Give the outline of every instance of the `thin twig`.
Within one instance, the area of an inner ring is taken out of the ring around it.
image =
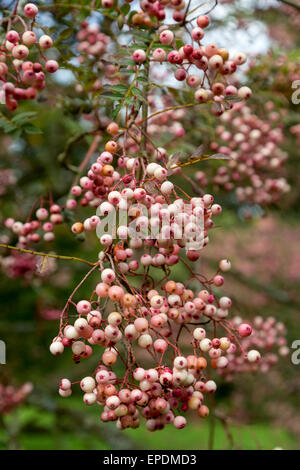
[[[62,255],[53,254],[41,252],[39,252],[32,250],[22,248],[9,245],[5,244],[0,244],[0,247],[16,251],[34,255],[36,256],[47,257],[64,260],[75,261],[81,262],[86,264],[90,266],[95,266],[99,263],[93,263],[86,260],[80,258]]]

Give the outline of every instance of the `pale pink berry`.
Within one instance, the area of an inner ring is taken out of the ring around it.
[[[71,388],[71,384],[72,385],[70,380],[65,378],[63,379],[61,379],[60,383],[59,388],[65,391]]]
[[[30,47],[31,46],[36,43],[36,36],[34,32],[32,31],[25,31],[22,36],[22,40],[25,45]]]
[[[48,49],[52,47],[53,43],[53,42],[50,36],[46,35],[42,35],[39,40],[39,44],[42,49]]]
[[[29,52],[28,48],[24,45],[18,45],[14,47],[13,46],[12,53],[13,57],[16,59],[22,60],[26,58],[29,54]]]
[[[78,302],[76,308],[78,313],[81,314],[86,314],[90,312],[91,310],[91,306],[90,302],[89,302],[85,300],[82,300]]]
[[[138,318],[134,321],[134,325],[136,329],[139,333],[142,333],[147,331],[149,327],[149,325],[148,321],[144,318]]]
[[[191,34],[194,41],[201,41],[201,40],[204,36],[204,32],[202,28],[201,27],[197,27],[193,29]]]
[[[98,283],[95,290],[96,290],[96,294],[101,298],[104,298],[108,296],[108,294],[110,286],[106,283]]]
[[[85,352],[86,346],[84,342],[82,341],[74,341],[72,345],[72,352],[77,356],[79,356]]]
[[[238,328],[238,332],[241,337],[246,337],[251,335],[252,331],[252,327],[248,324],[242,323]]]
[[[18,32],[14,30],[11,30],[7,32],[6,37],[7,41],[11,42],[12,43],[17,43],[20,39]]]
[[[36,216],[39,220],[43,220],[47,219],[48,215],[49,215],[47,209],[43,208],[41,208],[36,211]]]
[[[80,385],[81,388],[84,392],[89,393],[93,391],[96,386],[96,383],[94,378],[92,377],[86,377],[81,380]]]
[[[162,354],[166,351],[168,346],[166,341],[162,339],[159,339],[155,340],[153,345],[155,350],[159,353]]]
[[[174,39],[174,33],[172,31],[168,30],[164,30],[160,35],[160,42],[163,44],[168,45],[172,44],[172,43]]]
[[[31,3],[27,3],[24,7],[24,14],[29,18],[33,18],[37,15],[38,11],[38,7],[35,4]]]
[[[229,271],[231,268],[231,264],[229,260],[225,259],[223,260],[221,260],[219,264],[220,269],[225,272]]]
[[[221,297],[219,301],[219,304],[221,308],[226,309],[230,308],[230,307],[232,304],[232,302],[230,298],[225,296],[223,297]]]
[[[116,276],[113,270],[109,268],[105,269],[104,269],[101,274],[101,278],[104,283],[109,283],[109,284],[115,281],[116,277]]]
[[[146,55],[145,51],[141,49],[136,49],[138,50],[135,50],[132,56],[133,60],[138,63],[143,63],[146,59]]]
[[[48,232],[43,235],[43,239],[47,242],[52,242],[55,238],[55,234],[52,232]]]
[[[55,73],[58,69],[58,65],[57,61],[53,60],[48,60],[45,64],[45,68],[48,73]]]
[[[97,400],[97,395],[94,393],[85,393],[83,397],[83,400],[86,405],[93,405]]]
[[[165,61],[167,57],[167,52],[160,48],[158,48],[153,51],[152,58],[153,60],[161,62]]]
[[[64,347],[61,341],[54,341],[50,346],[50,350],[51,354],[56,355],[61,355],[63,353],[64,349]]]
[[[241,65],[245,63],[247,59],[246,54],[245,54],[241,52],[238,52],[234,54],[233,58],[234,62],[238,65]]]
[[[64,398],[65,398],[69,397],[72,393],[72,389],[64,390],[63,389],[59,389],[59,395]]]
[[[247,357],[248,361],[252,363],[257,362],[259,361],[261,357],[260,353],[256,350],[251,350],[247,353]]]
[[[212,380],[210,380],[206,382],[205,386],[205,390],[209,393],[214,393],[216,391],[217,387],[216,383]]]
[[[177,69],[175,72],[175,78],[179,81],[184,81],[186,77],[186,71],[183,69]]]
[[[248,99],[252,96],[252,92],[250,88],[245,86],[242,86],[238,91],[238,96],[243,99]]]
[[[184,428],[185,427],[187,422],[186,423],[186,419],[182,416],[176,416],[174,419],[173,423],[175,427],[175,428],[180,429]]]

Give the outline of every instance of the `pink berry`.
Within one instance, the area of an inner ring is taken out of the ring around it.
[[[168,45],[172,44],[172,43],[174,39],[174,33],[172,31],[168,30],[164,30],[160,35],[160,42],[163,44]]]
[[[182,416],[176,416],[174,419],[173,423],[175,427],[175,428],[180,429],[184,428],[186,425],[186,419]]]
[[[24,59],[28,56],[29,52],[28,48],[24,45],[16,45],[12,50],[12,54],[15,59],[23,60]]]
[[[146,55],[145,51],[141,49],[136,49],[138,50],[135,50],[132,56],[133,60],[138,63],[143,63],[146,59]]]
[[[78,302],[76,308],[78,313],[81,314],[86,314],[90,312],[91,310],[91,306],[90,302],[86,301],[87,300],[83,300]]]
[[[11,42],[12,43],[17,43],[20,39],[18,32],[13,30],[11,30],[7,32],[6,37],[7,41]]]
[[[22,36],[22,40],[25,45],[30,47],[31,46],[36,43],[36,36],[34,32],[32,31],[25,31]]]
[[[52,47],[53,43],[53,42],[50,36],[46,35],[42,35],[39,40],[39,44],[42,49],[47,49]]]
[[[197,25],[201,28],[206,28],[210,23],[209,17],[206,15],[202,15],[197,18]]]
[[[242,337],[246,337],[251,335],[252,331],[252,327],[250,325],[243,323],[238,327],[239,336],[240,335]]]
[[[34,4],[33,3],[29,3],[24,6],[24,14],[29,18],[35,18],[38,12],[38,7]]]
[[[58,63],[54,60],[48,60],[45,65],[45,68],[47,72],[51,73],[55,73],[58,69]]]

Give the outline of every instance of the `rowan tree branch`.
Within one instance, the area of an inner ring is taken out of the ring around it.
[[[93,263],[83,259],[75,257],[62,255],[52,254],[42,252],[38,252],[33,250],[25,249],[18,247],[5,244],[0,244],[0,247],[20,252],[30,254],[37,256],[55,258],[53,259],[58,259],[72,261],[76,261],[87,264],[87,265],[92,266],[92,267],[97,265],[99,263]]]

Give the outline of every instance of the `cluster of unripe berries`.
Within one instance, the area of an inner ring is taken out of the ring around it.
[[[21,278],[27,280],[25,281],[30,281],[36,272],[37,261],[35,256],[28,254],[14,252],[9,255],[0,257],[0,265],[5,275],[13,279]]]
[[[33,388],[32,383],[28,382],[22,385],[21,387],[17,388],[11,385],[7,385],[7,386],[0,384],[0,415],[9,413],[15,409],[19,405],[25,401],[28,394],[30,394]]]
[[[105,151],[97,159],[96,163],[92,164],[87,176],[80,179],[80,185],[71,188],[71,195],[81,197],[81,205],[89,204],[94,207],[98,207],[97,214],[73,225],[71,230],[77,234],[86,231],[96,231],[103,246],[113,252],[120,271],[124,273],[130,269],[135,271],[141,266],[161,266],[165,264],[171,266],[178,262],[181,249],[185,248],[187,257],[191,261],[196,261],[199,257],[199,250],[208,243],[208,230],[213,227],[213,216],[220,214],[222,210],[220,205],[214,203],[213,195],[206,194],[202,197],[194,197],[187,201],[177,195],[173,183],[167,179],[167,171],[164,166],[154,162],[148,164],[144,169],[144,175],[143,184],[139,185],[134,174],[140,169],[140,161],[136,158],[122,157],[118,158],[118,167],[124,167],[125,176],[121,176],[119,172],[114,170],[112,153]],[[112,231],[105,234],[100,222],[112,213],[116,219]],[[140,262],[131,259],[135,250],[144,249],[144,253],[140,258]],[[78,203],[75,198],[69,198],[66,204],[68,209],[74,209]],[[128,248],[118,245],[113,246],[115,239],[126,242],[130,239]],[[148,253],[153,246],[159,251],[152,256]],[[151,181],[155,188],[148,188],[146,184]]]
[[[161,135],[169,135],[179,138],[185,136],[185,129],[180,121],[186,116],[187,111],[184,109],[170,109],[170,110],[153,117],[149,121],[147,129],[147,133],[152,137],[156,138]],[[163,108],[167,108],[176,107],[176,103],[173,96],[170,94],[164,94],[158,97],[153,95],[148,95],[148,101],[151,114],[153,114]],[[155,149],[153,157],[156,161],[165,160],[167,155],[165,149],[160,147]],[[148,144],[147,149],[149,153],[153,153],[153,146],[149,145]],[[132,141],[133,151],[136,143]]]
[[[236,354],[228,354],[228,364],[226,369],[218,370],[220,374],[230,381],[233,379],[236,374],[255,372],[259,372],[267,373],[272,366],[278,362],[278,356],[285,356],[289,354],[289,349],[287,346],[286,333],[286,329],[283,323],[278,321],[273,317],[264,318],[260,316],[256,316],[253,320],[253,324],[252,335],[242,338],[241,343],[242,349],[249,350],[247,358],[240,349]],[[243,324],[241,317],[235,317],[229,322],[234,329],[240,330]],[[258,348],[264,351],[262,358],[256,350],[250,348]]]
[[[84,207],[85,206],[98,207],[107,197],[108,192],[122,180],[123,183],[128,184],[132,182],[132,177],[130,174],[126,175],[122,178],[121,174],[114,168],[113,163],[114,153],[117,151],[118,145],[115,141],[111,140],[105,144],[105,151],[100,154],[95,163],[92,164],[86,176],[81,177],[78,185],[71,187],[70,196],[67,201],[66,204],[67,209],[73,210],[78,206],[77,199],[80,198],[80,205]],[[79,233],[84,230],[82,226],[74,226],[73,229],[74,233]],[[120,168],[122,165],[122,159],[119,159],[116,165]]]
[[[174,10],[172,16],[174,21],[178,22],[182,22],[185,16],[184,9],[186,8],[186,4],[185,0],[140,0],[139,2],[140,10],[134,13],[130,18],[130,22],[133,26],[148,27],[152,27],[158,21],[163,21],[166,17],[166,9]],[[103,8],[112,8],[114,5],[114,0],[102,0],[101,3]],[[133,0],[126,0],[126,3],[132,3]]]
[[[88,65],[91,73],[93,71],[95,78],[89,88],[96,91],[102,88],[102,82],[100,76],[104,72],[110,74],[112,68],[114,72],[114,65],[106,65],[101,61],[101,57],[106,53],[110,42],[110,38],[100,31],[100,26],[96,23],[89,24],[86,20],[80,23],[80,29],[76,37],[78,41],[77,50],[80,54],[77,59],[81,65]],[[80,91],[81,85],[77,85],[78,90]]]
[[[279,201],[282,195],[289,190],[289,186],[285,178],[281,175],[283,171],[282,166],[288,155],[279,147],[283,140],[283,133],[280,125],[274,126],[270,114],[267,120],[261,119],[246,106],[237,103],[235,110],[228,111],[220,118],[224,123],[216,128],[217,141],[211,144],[211,149],[232,157],[226,166],[219,166],[213,179],[215,185],[227,191],[235,190],[238,200],[242,202],[250,202],[265,205]],[[197,180],[203,187],[207,182],[207,176],[202,172],[197,172],[195,176]],[[272,175],[280,174],[277,178]]]
[[[238,52],[230,60],[229,53],[226,48],[219,48],[214,44],[202,45],[201,42],[205,34],[204,30],[210,23],[208,16],[200,16],[197,20],[197,26],[191,31],[191,40],[192,44],[186,44],[177,50],[173,31],[164,26],[160,27],[159,32],[159,37],[162,47],[156,49],[152,51],[151,60],[158,63],[168,63],[176,66],[175,79],[181,82],[186,81],[187,85],[196,89],[194,96],[196,101],[201,102],[212,102],[212,112],[216,115],[220,115],[224,112],[226,108],[223,103],[225,99],[231,104],[226,106],[233,106],[230,102],[231,97],[237,98],[244,100],[250,98],[252,93],[250,88],[244,86],[238,89],[234,86],[228,83],[227,77],[235,73],[238,67],[246,62],[246,57],[244,53]],[[132,58],[135,62],[139,64],[149,60],[145,51],[141,49],[134,50]],[[175,48],[169,52],[166,50],[165,45]]]
[[[118,428],[138,427],[140,413],[147,421],[146,427],[152,431],[162,429],[166,424],[173,423],[176,428],[183,428],[187,422],[181,413],[194,409],[203,419],[210,413],[208,408],[204,403],[205,393],[214,393],[216,389],[215,381],[207,379],[206,372],[208,365],[217,370],[226,369],[230,359],[237,350],[238,338],[245,338],[251,335],[252,329],[250,325],[243,323],[233,327],[226,321],[231,305],[231,299],[224,296],[218,300],[208,290],[202,289],[196,294],[181,283],[169,280],[163,286],[161,294],[157,289],[148,290],[147,294],[143,296],[137,292],[130,295],[120,282],[122,277],[109,268],[101,269],[101,282],[96,286],[91,299],[95,297],[99,300],[81,300],[75,304],[78,316],[73,325],[69,323],[69,302],[62,313],[60,331],[50,346],[50,352],[54,355],[62,354],[65,348],[71,348],[75,363],[91,356],[96,345],[102,347],[101,360],[93,376],[82,379],[80,386],[85,393],[83,399],[87,405],[97,404],[104,407],[101,417],[102,421],[116,421]],[[182,328],[186,328],[190,336],[189,340],[193,347],[193,354],[183,357],[178,346]],[[213,323],[224,329],[225,335],[210,339],[200,320]],[[155,365],[146,371],[138,363],[142,351],[146,351]],[[63,398],[72,394],[71,383],[68,379],[63,379],[60,384],[59,393]],[[112,369],[118,360],[127,365],[123,377],[118,377]],[[250,350],[247,354],[247,360],[252,363],[260,361],[260,354],[255,350]],[[226,271],[230,269],[230,261],[221,259],[220,270]],[[105,307],[108,301],[114,302],[116,310],[106,314]],[[174,357],[171,368],[166,364],[168,356],[173,353]]]
[[[85,377],[80,381],[80,387],[84,393],[83,400],[86,405],[92,405],[96,403],[104,408],[99,418],[104,422],[116,422],[117,429],[135,428],[139,427],[141,417],[146,418],[146,428],[150,431],[162,430],[167,424],[171,424],[178,429],[184,428],[187,422],[182,414],[189,410],[196,411],[199,417],[206,418],[209,414],[209,408],[203,404],[206,395],[215,392],[217,387],[215,381],[202,379],[195,380],[195,374],[200,376],[205,364],[205,359],[193,356],[183,357],[177,356],[174,362],[173,370],[163,366],[146,370],[140,367],[135,368],[132,372],[132,384],[128,384],[128,388],[120,387],[120,380],[104,366],[100,366],[95,373],[95,378],[91,376]],[[60,380],[59,393],[62,397],[69,397],[72,392],[72,384],[67,378]],[[183,387],[177,378],[190,375],[193,377],[193,385]],[[179,384],[173,388],[173,380]],[[197,369],[194,368],[197,362]]]
[[[58,64],[55,60],[47,59],[42,51],[51,48],[53,44],[51,37],[47,35],[43,35],[37,38],[36,33],[22,21],[23,32],[12,29],[7,31],[4,40],[0,46],[0,82],[3,87],[5,95],[5,102],[7,109],[13,111],[17,109],[19,100],[34,100],[37,96],[38,91],[45,88],[45,72],[52,73],[56,72],[58,68]],[[33,4],[29,3],[24,6],[24,14],[27,19],[32,21],[32,26],[38,12],[38,8]],[[39,57],[38,61],[34,62],[29,59],[34,55]]]
[[[44,206],[36,210],[34,217],[24,223],[12,218],[7,218],[5,221],[5,226],[13,232],[18,238],[18,247],[25,248],[32,243],[37,243],[42,240],[46,242],[51,242],[55,239],[54,229],[55,225],[61,224],[63,222],[63,218],[61,212],[62,209],[60,205],[51,203],[48,210]]]
[[[84,55],[93,56],[97,58],[101,57],[107,50],[107,47],[110,41],[109,37],[100,31],[100,28],[98,24],[88,24],[85,20],[85,22],[80,23],[80,30],[77,34],[78,43],[77,48],[78,52]],[[81,59],[84,60],[84,58]]]

